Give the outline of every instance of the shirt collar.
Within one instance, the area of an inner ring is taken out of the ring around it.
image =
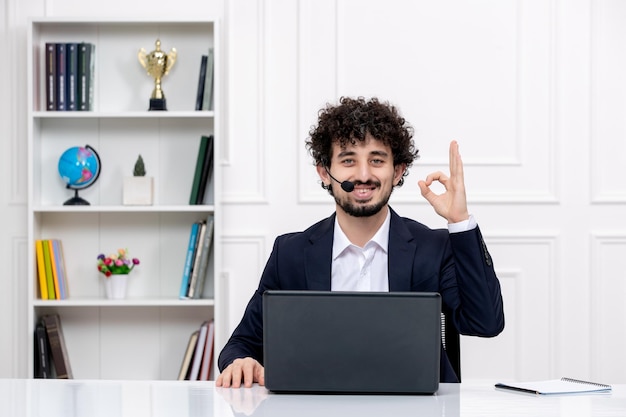
[[[332,259],[335,260],[350,246],[356,246],[351,243],[341,228],[338,222],[337,216],[335,217],[334,232]],[[390,211],[387,206],[387,214],[384,222],[372,238],[366,243],[365,248],[372,243],[377,244],[386,254],[388,250],[388,246],[390,225]]]

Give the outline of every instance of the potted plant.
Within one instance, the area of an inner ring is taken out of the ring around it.
[[[153,177],[146,176],[146,171],[144,161],[140,153],[139,154],[133,170],[133,177],[124,177],[123,192],[123,205],[153,205]]]
[[[118,249],[116,253],[106,256],[103,254],[98,255],[97,260],[97,268],[99,272],[103,274],[105,278],[104,283],[106,296],[110,299],[122,299],[126,297],[127,280],[130,273],[140,262],[138,258],[132,258],[128,257],[128,249]]]

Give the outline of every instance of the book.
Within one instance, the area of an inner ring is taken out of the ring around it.
[[[201,222],[199,228],[198,236],[196,242],[196,247],[194,253],[194,257],[193,264],[191,270],[189,283],[187,291],[187,298],[193,298],[194,294],[195,287],[198,279],[198,274],[200,270],[200,261],[203,248],[203,242],[205,238],[207,225],[206,222]]]
[[[213,110],[213,103],[214,71],[214,53],[213,48],[210,48],[208,52],[207,59],[206,72],[204,88],[204,93],[202,103],[202,110]]]
[[[207,147],[209,138],[205,135],[201,136],[199,146],[193,180],[190,196],[189,204],[193,205],[197,204],[197,199],[203,167],[206,155]]]
[[[207,139],[207,147],[203,163],[201,176],[200,181],[198,187],[198,192],[196,200],[196,204],[199,205],[203,204],[205,199],[205,194],[208,183],[212,173],[213,163],[213,148],[214,136],[210,135]]]
[[[196,246],[200,223],[196,222],[192,224],[189,239],[186,258],[184,265],[183,272],[179,294],[179,299],[186,299],[187,295],[192,265],[193,263]]]
[[[44,325],[41,321],[36,324],[35,331],[35,359],[35,378],[52,378],[50,359],[49,344],[46,330]]]
[[[55,296],[54,299],[61,300],[61,294],[59,286],[59,282],[57,266],[56,260],[57,260],[54,249],[54,239],[47,240],[50,259],[50,263],[52,272],[52,279],[54,287],[54,292]]]
[[[47,280],[43,249],[43,242],[40,238],[35,241],[35,250],[37,266],[37,270],[38,278],[40,293],[40,298],[44,300],[48,299]]]
[[[521,382],[509,384],[499,383],[495,384],[495,388],[539,395],[579,394],[584,393],[609,393],[613,389],[610,385],[580,380],[571,378],[564,377],[560,379],[545,380],[528,382]]]
[[[54,279],[52,268],[49,246],[48,240],[42,240],[42,245],[44,261],[45,269],[46,273],[47,291],[48,299],[56,299]]]
[[[67,299],[68,295],[67,286],[67,280],[65,270],[65,265],[63,253],[62,248],[62,244],[61,240],[57,239],[52,239],[54,259],[54,264],[56,268],[56,274],[58,282],[59,297],[57,298],[62,300]]]
[[[95,60],[95,45],[90,43],[83,42],[78,45],[78,67],[77,71],[78,77],[77,92],[78,110],[83,111],[93,110],[93,84]]]
[[[204,95],[204,91],[205,81],[207,69],[207,55],[201,55],[198,84],[196,98],[195,110],[202,110],[202,103]]]
[[[66,67],[67,63],[66,48],[66,43],[56,43],[56,88],[55,92],[56,96],[56,110],[62,111],[66,111]]]
[[[212,376],[213,362],[214,340],[214,320],[209,320],[208,327],[201,367],[200,371],[199,380],[205,381],[210,380]]]
[[[214,215],[210,214],[205,222],[206,226],[206,232],[200,244],[200,257],[196,281],[191,286],[188,294],[190,298],[196,299],[201,298],[204,288],[204,283],[206,279],[207,267],[208,267],[209,257],[213,239],[214,223]]]
[[[66,79],[65,98],[66,110],[71,111],[77,111],[77,98],[78,76],[78,43],[66,43]]]
[[[179,371],[178,380],[185,380],[189,372],[190,366],[196,345],[199,334],[199,330],[195,330],[190,336],[180,369]]]
[[[57,379],[72,379],[73,375],[70,363],[61,323],[60,316],[56,314],[43,315],[42,320],[44,324],[49,341],[52,360],[56,374]]]
[[[56,110],[56,89],[57,91],[56,82],[56,44],[49,42],[45,44],[45,75],[46,95],[46,108],[48,111],[52,111]]]
[[[201,324],[199,331],[198,337],[194,351],[193,359],[189,375],[189,380],[198,380],[203,357],[206,340],[208,329],[208,321],[206,321]]]

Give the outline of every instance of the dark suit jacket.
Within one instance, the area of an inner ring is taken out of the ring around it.
[[[437,292],[441,294],[443,306],[450,314],[453,323],[461,334],[491,337],[500,333],[504,327],[503,306],[499,282],[495,274],[492,261],[478,227],[470,231],[450,234],[447,229],[433,230],[413,220],[401,217],[391,210],[388,262],[389,291]],[[267,290],[316,290],[329,291],[331,287],[331,264],[335,214],[303,231],[280,236],[275,241],[273,249],[262,275],[259,286],[248,303],[243,318],[220,354],[218,363],[220,371],[238,358],[251,357],[263,364],[262,294]],[[441,355],[441,382],[459,382],[446,355]]]

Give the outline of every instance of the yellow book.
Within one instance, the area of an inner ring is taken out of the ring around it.
[[[40,291],[40,299],[48,299],[47,282],[43,251],[43,244],[42,240],[35,240],[36,257],[37,265],[38,279]]]
[[[59,281],[58,272],[53,240],[48,240],[48,248],[50,256],[50,260],[52,272],[54,291],[55,296],[51,299],[57,299],[57,300],[61,299],[61,293],[59,287]]]
[[[44,261],[45,268],[46,274],[46,278],[48,293],[48,299],[56,299],[55,292],[54,281],[50,256],[50,253],[48,240],[43,240],[42,242]]]

